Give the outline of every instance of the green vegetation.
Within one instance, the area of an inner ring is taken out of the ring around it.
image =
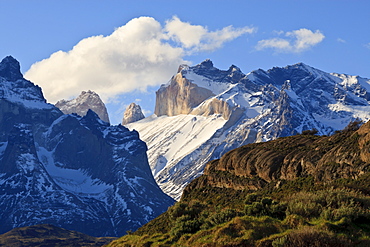
[[[232,189],[218,188],[210,188],[194,189],[191,194],[173,206],[166,212],[131,235],[127,235],[113,242],[108,246],[274,246],[369,246],[370,242],[370,174],[366,173],[357,179],[338,179],[326,184],[315,184],[310,177],[287,181],[282,186],[271,188],[267,187],[256,192],[246,191],[236,191]],[[223,200],[217,200],[222,196]]]

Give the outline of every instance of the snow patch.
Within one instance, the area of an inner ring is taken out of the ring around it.
[[[140,133],[140,137],[148,146],[148,151],[147,152],[151,168],[154,176],[159,175],[164,168],[163,163],[165,162],[157,162],[158,156],[162,156],[161,161],[167,160],[166,167],[176,163],[188,154],[192,152],[213,136],[216,131],[224,126],[227,121],[219,115],[213,115],[208,117],[191,115],[181,115],[170,117],[165,116],[157,117],[153,114],[152,116],[137,122],[126,125],[131,130],[135,129]]]
[[[90,194],[90,195],[102,193],[107,190],[113,187],[113,186],[107,184],[98,179],[92,179],[85,171],[79,170],[70,169],[62,168],[54,163],[53,152],[55,151],[49,151],[42,147],[38,147],[37,154],[38,152],[39,159],[43,164],[45,168],[49,174],[54,180],[58,185],[67,191],[79,194]]]

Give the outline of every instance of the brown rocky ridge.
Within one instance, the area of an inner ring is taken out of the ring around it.
[[[370,121],[362,125],[358,130],[352,131],[358,127],[359,122],[353,122],[345,129],[331,136],[319,136],[313,135],[314,131],[306,131],[302,134],[288,137],[279,138],[270,142],[249,144],[228,152],[219,159],[209,162],[204,171],[204,175],[200,177],[186,187],[184,194],[189,193],[192,189],[204,186],[209,186],[221,188],[231,188],[237,190],[243,190],[247,189],[254,190],[260,189],[265,185],[271,182],[281,183],[281,181],[292,180],[302,177],[312,176],[318,182],[325,182],[340,178],[346,178],[355,179],[366,172],[370,170]]]

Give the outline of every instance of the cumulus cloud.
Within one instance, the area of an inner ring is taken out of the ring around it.
[[[270,48],[275,50],[277,52],[288,52],[299,53],[305,51],[323,41],[325,37],[321,31],[317,30],[314,32],[308,29],[303,28],[301,29],[292,31],[284,33],[279,32],[279,34],[284,34],[285,38],[274,38],[270,39],[262,40],[257,43],[256,50],[262,50]]]
[[[226,42],[236,38],[243,34],[252,32],[250,28],[234,28],[230,26],[214,32],[209,31],[204,27],[183,22],[175,16],[163,26],[156,20],[150,17],[139,17],[132,20],[117,29],[109,36],[95,36],[83,39],[69,51],[60,51],[53,53],[50,57],[32,65],[29,71],[25,72],[25,77],[42,87],[44,93],[49,102],[55,103],[58,99],[68,99],[76,96],[83,90],[92,90],[96,92],[106,101],[111,101],[118,95],[136,90],[145,91],[147,87],[159,85],[168,81],[179,65],[185,62],[183,57],[195,51],[209,51],[219,48]]]
[[[239,28],[235,28],[232,26],[228,26],[220,30],[215,31],[211,32],[205,27],[198,25],[192,25],[186,22],[182,22],[179,18],[175,16],[170,20],[166,22],[165,30],[170,38],[185,48],[188,53],[203,51],[212,51],[219,48],[226,42],[234,39],[238,37],[243,34],[248,33],[250,34],[256,31],[256,29],[248,27]]]

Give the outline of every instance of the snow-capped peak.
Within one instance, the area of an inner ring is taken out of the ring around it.
[[[25,79],[20,71],[20,65],[18,61],[12,57],[8,56],[1,61],[0,66],[0,99],[3,99],[13,103],[20,104],[27,108],[50,109],[54,107],[47,103],[42,93],[41,88],[35,85],[31,82]]]
[[[202,173],[205,163],[210,160],[218,158],[227,151],[245,144],[270,140],[280,137],[298,134],[305,130],[317,129],[320,134],[330,134],[337,130],[343,129],[349,122],[357,118],[366,121],[370,119],[370,80],[351,76],[336,74],[330,74],[303,63],[299,63],[283,67],[275,67],[266,71],[261,69],[256,70],[244,75],[234,64],[227,70],[218,70],[209,59],[200,64],[193,66],[183,66],[181,71],[174,76],[166,87],[161,87],[157,92],[156,109],[160,109],[157,115],[129,125],[130,128],[138,130],[142,139],[148,144],[149,149],[150,165],[158,183],[165,192],[178,199],[182,190],[188,182]],[[202,132],[210,134],[202,136]],[[194,135],[185,135],[192,132]]]
[[[85,116],[89,109],[90,109],[97,113],[101,120],[105,121],[105,122],[109,123],[109,118],[107,110],[104,103],[100,98],[98,94],[90,90],[86,91],[82,91],[80,95],[76,98],[71,100],[60,100],[54,105],[59,108],[63,113],[68,114],[75,113],[81,116]]]
[[[1,61],[0,66],[0,76],[9,81],[15,81],[23,78],[23,76],[20,70],[20,65],[18,61],[14,58],[11,56],[7,56]]]

